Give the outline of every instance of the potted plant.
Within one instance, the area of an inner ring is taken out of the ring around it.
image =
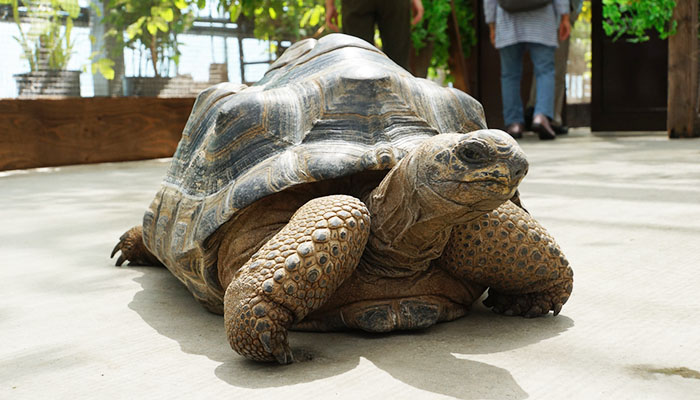
[[[16,74],[15,78],[18,86],[19,97],[29,97],[80,96],[80,70],[68,71],[67,67],[73,52],[74,41],[71,36],[73,25],[73,21],[80,13],[80,7],[77,0],[26,0],[21,3],[29,25],[27,32],[23,27],[20,15],[20,5],[18,0],[0,0],[0,4],[11,4],[14,21],[17,25],[20,34],[15,38],[22,48],[24,58],[28,61],[30,69],[28,73]]]
[[[171,80],[172,68],[176,68],[179,61],[180,53],[177,35],[186,31],[194,22],[196,6],[204,7],[205,0],[109,0],[102,22],[110,27],[106,34],[111,39],[115,49],[119,51],[128,48],[146,55],[150,67],[145,70],[138,69],[138,76],[124,78],[124,95],[157,96],[160,92]],[[114,78],[113,61],[107,58],[94,61],[93,68],[99,70],[107,79]]]

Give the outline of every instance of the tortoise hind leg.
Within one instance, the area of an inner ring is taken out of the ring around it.
[[[353,197],[341,195],[333,195],[310,200],[294,214],[287,225],[262,246],[236,273],[226,291],[224,299],[224,315],[228,338],[232,348],[245,357],[261,361],[277,361],[284,364],[294,361],[287,340],[287,329],[326,302],[342,282],[352,274],[358,263],[368,237],[370,225],[369,212],[361,201]]]
[[[122,251],[115,264],[117,266],[121,266],[125,261],[129,261],[130,265],[145,265],[164,266],[144,245],[142,233],[142,226],[135,226],[123,234],[113,250],[110,257],[113,258],[117,252]]]
[[[498,313],[531,317],[546,314],[551,310],[557,315],[568,298],[572,290],[573,272],[558,246],[544,228],[525,211],[511,202],[506,202],[497,209],[488,214],[465,225],[455,226],[450,240],[437,264],[462,279],[484,285],[489,287],[489,296],[483,303]]]

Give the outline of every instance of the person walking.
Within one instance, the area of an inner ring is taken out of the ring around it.
[[[358,37],[374,45],[375,24],[378,28],[382,42],[382,49],[387,56],[402,67],[408,70],[410,46],[410,34],[411,26],[417,24],[422,18],[424,10],[421,0],[341,0],[342,24],[343,33]],[[339,31],[338,24],[338,11],[335,4],[335,0],[326,0],[326,24],[333,31]]]
[[[555,74],[554,97],[554,115],[550,124],[554,132],[558,135],[568,133],[568,127],[564,125],[562,116],[565,105],[566,81],[566,77],[571,36],[564,40],[560,40],[554,56],[555,58]],[[525,129],[530,129],[534,112],[534,107],[536,100],[536,78],[533,71],[533,75],[530,96],[525,112]],[[570,0],[570,23],[573,28],[582,10],[583,0]]]
[[[491,42],[499,52],[501,67],[501,89],[504,120],[507,132],[515,138],[521,138],[524,130],[524,117],[523,106],[520,94],[520,83],[522,72],[522,61],[524,53],[528,49],[533,63],[536,80],[536,100],[532,128],[539,136],[540,140],[549,140],[557,138],[549,122],[554,116],[554,54],[559,40],[567,39],[571,31],[569,16],[569,0],[521,0],[517,1],[497,0],[484,0],[485,20],[489,27]],[[508,11],[503,7],[513,3],[521,5],[532,4],[531,9],[519,10],[512,8]]]

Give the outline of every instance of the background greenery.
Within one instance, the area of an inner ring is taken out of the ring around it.
[[[328,33],[325,27],[325,0],[219,0],[219,6],[230,13],[231,20],[235,22],[242,17],[252,21],[255,27],[254,33],[257,38],[274,41],[295,41],[308,37],[316,37]],[[429,72],[431,76],[437,75],[437,69],[448,69],[448,51],[450,44],[447,28],[451,0],[423,0],[425,12],[422,22],[413,27],[411,39],[414,47],[417,51],[424,49],[429,42],[433,44],[433,52]],[[471,2],[467,0],[454,0],[460,32],[463,51],[467,57],[470,53],[471,49],[476,43],[476,33],[473,26],[474,12],[471,8]],[[341,23],[342,23],[342,10],[337,0]]]
[[[155,76],[168,76],[171,61],[177,65],[181,53],[178,46],[177,35],[186,31],[193,23],[197,8],[205,8],[205,0],[110,0],[107,5],[103,21],[109,28],[106,34],[116,44],[112,50],[119,55],[124,47],[140,51],[144,51],[148,54]],[[111,67],[115,63],[107,57],[95,62],[93,68],[99,69],[104,76],[109,79],[114,78],[114,72]]]
[[[677,26],[677,21],[672,20],[673,11],[676,5],[676,0],[603,0],[603,27],[607,35],[612,37],[616,40],[624,36],[630,41],[635,42],[647,41],[651,32],[656,32],[662,40],[676,32]],[[681,0],[685,1],[697,1],[695,0]]]
[[[29,22],[28,29],[24,29],[20,19],[19,4],[18,0],[0,0],[0,4],[8,4],[12,6],[14,20],[18,28],[19,35],[13,38],[21,45],[23,56],[27,61],[32,72],[42,69],[65,70],[73,53],[74,42],[71,35],[73,27],[73,21],[80,14],[80,7],[77,0],[35,0],[23,2]]]
[[[429,77],[436,77],[438,70],[443,69],[449,71],[448,63],[450,42],[448,31],[448,21],[451,11],[451,0],[423,0],[425,13],[422,21],[412,28],[411,38],[414,49],[418,52],[425,48],[428,43],[433,42],[433,52],[428,73]],[[464,0],[454,0],[455,11],[458,23],[462,49],[466,58],[470,55],[472,47],[477,43],[476,31],[473,25],[475,14],[470,1]],[[447,80],[451,82],[452,78],[448,72]]]

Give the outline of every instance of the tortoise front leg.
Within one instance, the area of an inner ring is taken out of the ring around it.
[[[554,240],[539,223],[521,208],[509,201],[490,213],[465,225],[456,226],[441,258],[437,260],[438,264],[458,277],[470,282],[489,286],[489,296],[483,303],[492,308],[494,312],[510,315],[522,315],[529,317],[546,314],[552,309],[557,316],[572,291],[573,273],[567,260]]]
[[[228,338],[232,348],[245,357],[261,361],[277,361],[284,364],[294,361],[287,340],[287,330],[293,323],[301,321],[310,312],[320,307],[355,270],[369,235],[370,223],[369,212],[361,201],[353,197],[341,195],[334,195],[311,200],[299,209],[292,217],[287,225],[260,248],[236,273],[226,291],[224,301],[224,315]]]

